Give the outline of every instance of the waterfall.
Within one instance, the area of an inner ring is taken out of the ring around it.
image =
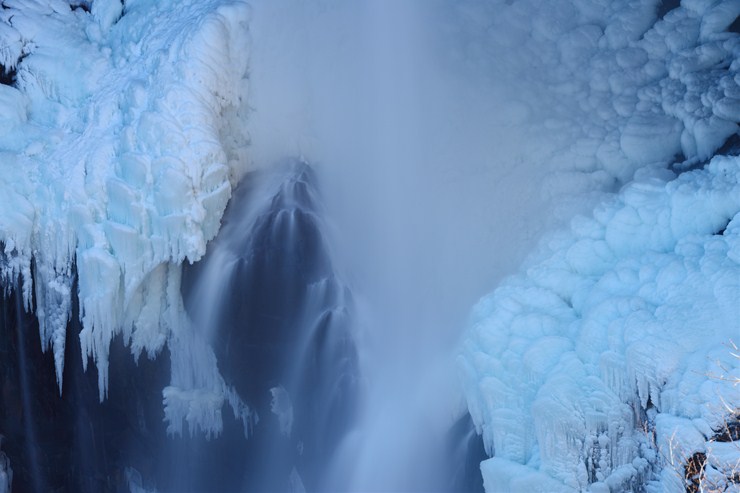
[[[441,420],[430,411],[447,399],[442,371],[410,351],[408,336],[394,330],[412,330],[395,311],[388,317],[377,317],[364,293],[354,293],[354,286],[347,282],[339,258],[337,232],[330,227],[319,191],[320,179],[308,164],[294,158],[245,176],[228,207],[220,233],[201,262],[186,268],[182,280],[185,305],[195,329],[213,350],[223,381],[254,409],[257,419],[246,438],[225,421],[223,436],[204,443],[201,438],[180,438],[173,469],[158,482],[170,485],[161,491],[233,490],[238,491],[468,491],[466,482],[478,476],[476,464],[469,472],[452,471],[465,463],[471,426],[450,434],[451,421]],[[228,457],[233,467],[222,467],[223,457]]]
[[[465,228],[492,192],[456,176],[468,161],[484,160],[485,152],[467,131],[477,124],[449,125],[455,111],[448,106],[461,88],[451,86],[450,76],[440,71],[436,54],[440,2],[400,1],[323,2],[320,6],[287,0],[255,4],[253,23],[254,45],[252,93],[256,110],[250,122],[255,160],[267,160],[284,152],[309,155],[322,182],[328,215],[338,230],[335,252],[349,272],[356,303],[358,370],[363,384],[356,417],[350,432],[342,438],[335,459],[327,466],[320,491],[454,491],[452,463],[465,462],[464,457],[450,458],[449,433],[463,408],[451,359],[454,346],[485,269],[475,268],[475,260],[488,245],[473,228]],[[465,196],[464,206],[456,201]]]
[[[740,3],[734,0],[559,1],[509,0],[157,0],[11,0],[0,5],[0,493],[49,491],[161,493],[200,492],[480,492],[482,487],[525,490],[650,488],[677,482],[659,458],[678,444],[703,466],[696,480],[737,478],[710,456],[720,428],[737,421],[723,375],[738,362],[717,346],[733,335],[738,294],[736,281],[740,80],[737,76]]]
[[[251,29],[254,43],[250,84],[252,112],[247,117],[252,143],[239,169],[251,169],[234,190],[217,237],[208,244],[204,259],[182,268],[183,326],[173,327],[165,350],[152,360],[143,355],[134,363],[121,336],[111,346],[109,397],[103,404],[97,404],[96,367],[82,373],[77,304],[69,324],[63,400],[46,404],[43,423],[62,413],[59,426],[75,431],[55,439],[72,447],[72,456],[53,465],[50,483],[91,490],[126,486],[135,491],[474,491],[482,486],[476,460],[481,451],[465,413],[451,357],[471,303],[523,255],[523,251],[501,239],[513,235],[516,246],[527,233],[520,218],[536,216],[529,207],[527,169],[493,181],[487,173],[490,156],[507,163],[517,143],[498,137],[499,154],[490,153],[492,144],[478,136],[493,134],[488,114],[494,105],[481,88],[439,68],[435,53],[444,42],[433,35],[444,13],[443,2],[365,0],[358,2],[255,1]],[[491,196],[505,204],[510,195],[522,195],[523,208],[488,230],[477,223],[490,208]],[[168,277],[180,267],[163,263],[151,276]],[[14,466],[15,480],[25,485],[33,475]],[[196,422],[202,418],[219,424],[203,433]],[[495,249],[503,261],[483,262]],[[38,441],[50,449],[51,434],[45,433]],[[205,380],[207,389],[185,384]],[[303,158],[278,162],[285,155]],[[33,364],[45,364],[40,353]],[[44,465],[55,461],[44,453]],[[36,385],[36,398],[46,390]]]
[[[247,437],[233,438],[228,430],[206,447],[236,459],[235,470],[219,475],[220,488],[239,491],[317,491],[321,473],[353,419],[358,387],[353,298],[333,260],[314,174],[309,165],[293,159],[279,165],[246,176],[232,198],[220,232],[203,261],[186,269],[183,278],[185,304],[195,329],[213,349],[223,380],[256,412],[257,420]],[[203,487],[213,488],[213,477],[205,473],[200,458],[194,465],[185,460],[172,472],[181,478],[178,489],[205,479]],[[194,471],[194,477],[182,479],[183,472]]]
[[[41,353],[35,317],[23,311],[17,289],[3,303],[3,351],[9,355],[0,377],[19,389],[17,407],[10,398],[0,413],[0,428],[12,431],[14,422],[23,423],[21,434],[12,434],[6,448],[13,470],[3,454],[2,473],[21,491],[43,491],[47,487],[90,491],[181,492],[260,491],[303,492],[382,490],[389,491],[477,491],[464,486],[479,477],[476,464],[461,476],[459,468],[466,461],[469,424],[450,431],[451,421],[437,419],[430,410],[448,395],[441,391],[445,376],[422,361],[417,355],[400,351],[393,334],[398,316],[378,317],[366,294],[358,291],[342,264],[337,231],[321,197],[320,177],[306,162],[294,158],[246,175],[233,194],[218,237],[210,244],[203,261],[183,268],[182,293],[189,324],[181,329],[193,331],[191,361],[169,366],[176,354],[165,351],[152,360],[143,356],[135,363],[119,336],[110,349],[111,382],[108,400],[98,403],[96,367],[83,371],[79,344],[68,345],[62,397],[55,390],[54,372],[43,371],[52,363],[49,355]],[[177,371],[196,372],[203,354],[210,353],[229,394],[218,411],[223,424],[219,434],[171,433],[162,419],[162,390]],[[74,301],[67,337],[80,332],[78,304]],[[229,409],[232,398],[249,406],[248,420]],[[36,340],[29,347],[25,334]]]

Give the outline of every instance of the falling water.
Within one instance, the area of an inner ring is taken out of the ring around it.
[[[320,473],[351,423],[357,395],[358,376],[354,335],[352,297],[334,264],[313,173],[308,165],[293,159],[246,176],[233,198],[218,237],[210,246],[204,261],[185,271],[185,302],[196,330],[202,334],[204,343],[212,347],[225,382],[253,409],[259,419],[245,437],[224,436],[205,446],[218,456],[240,457],[241,465],[213,480],[207,466],[174,487],[189,490],[194,482],[205,481],[202,488],[244,491],[319,491]],[[186,458],[179,461],[177,469],[192,470],[202,462],[202,457],[190,463]],[[188,448],[204,446],[189,442]]]
[[[525,253],[521,245],[540,205],[536,197],[537,185],[519,175],[532,171],[523,166],[513,171],[510,161],[521,137],[491,122],[503,95],[484,92],[483,83],[466,81],[465,76],[445,71],[446,58],[437,51],[444,45],[444,11],[451,2],[432,0],[322,2],[318,5],[286,0],[255,3],[253,22],[254,49],[251,88],[255,111],[250,120],[254,159],[259,165],[285,153],[309,156],[324,189],[328,215],[337,226],[336,251],[341,264],[347,268],[356,301],[358,368],[364,384],[357,415],[350,432],[343,437],[334,460],[325,466],[321,491],[454,491],[468,480],[453,481],[469,454],[462,401],[455,379],[453,352],[470,306]],[[497,207],[520,202],[518,210],[484,228],[485,215]],[[476,465],[467,475],[480,478]],[[450,434],[454,428],[458,435],[451,445]],[[502,261],[490,261],[493,251]]]
[[[403,339],[403,333],[395,337],[388,332],[406,330],[397,313],[377,319],[357,305],[334,258],[334,238],[323,217],[325,212],[317,192],[315,174],[306,163],[291,160],[247,176],[233,198],[218,238],[210,245],[205,260],[185,272],[185,301],[195,329],[203,335],[203,343],[213,348],[221,374],[243,400],[253,406],[259,418],[247,437],[234,438],[230,430],[207,446],[190,440],[176,463],[174,490],[190,491],[193,484],[203,484],[202,488],[255,491],[456,491],[453,476],[468,454],[466,429],[450,444],[451,417],[437,423],[429,407],[440,406],[449,396],[444,391],[442,373],[416,355],[398,353],[393,343]],[[242,457],[241,467],[213,479],[206,457]],[[387,336],[388,350],[374,354],[363,349],[362,342]],[[358,357],[385,357],[386,366],[361,362]],[[192,456],[194,450],[205,447],[209,453]],[[464,484],[465,473],[457,473],[459,484]],[[429,379],[426,383],[419,372],[426,372]]]
[[[31,396],[33,389],[29,373],[33,371],[27,360],[26,330],[29,328],[24,323],[24,312],[21,297],[16,295],[15,318],[15,325],[18,344],[20,392],[24,411],[22,426],[26,437],[25,448],[26,457],[32,481],[31,486],[33,492],[38,493],[45,491],[43,476],[40,464],[38,448],[40,444],[37,437],[35,417],[36,417],[35,407]],[[20,292],[19,286],[16,286],[16,292]]]

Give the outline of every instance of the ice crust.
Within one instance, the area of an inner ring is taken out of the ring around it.
[[[0,280],[6,291],[20,282],[26,309],[34,309],[39,320],[43,351],[52,350],[61,393],[65,345],[65,337],[74,295],[79,299],[82,328],[78,338],[84,353],[93,360],[98,372],[101,401],[107,394],[109,345],[119,333],[137,359],[142,352],[153,358],[168,343],[173,363],[173,385],[164,392],[165,412],[172,432],[180,432],[184,419],[193,431],[220,432],[220,408],[228,401],[239,417],[249,416],[248,408],[225,386],[210,355],[194,354],[193,331],[184,316],[180,291],[180,264],[197,260],[205,253],[206,243],[215,236],[233,186],[246,169],[244,123],[246,105],[248,50],[248,5],[241,0],[209,1],[174,1],[120,0],[95,0],[89,13],[60,0],[6,0],[0,10],[0,64],[17,72],[14,86],[0,85],[0,246]]]
[[[624,476],[614,487],[627,490],[630,481],[649,479],[643,446],[653,446],[648,428],[654,426],[657,448],[663,456],[680,447],[683,454],[705,449],[705,444],[738,405],[740,394],[730,379],[740,377],[740,363],[727,346],[740,330],[740,158],[716,156],[705,169],[685,173],[668,183],[654,178],[628,184],[618,196],[602,206],[591,216],[574,219],[570,229],[552,240],[524,274],[511,278],[477,305],[461,361],[471,414],[492,456],[490,470],[502,468],[498,461],[511,460],[554,478],[576,491],[584,491],[596,480],[610,482],[616,473]]]
[[[526,0],[483,4],[461,2],[471,19],[494,19],[483,27],[469,49],[497,59],[496,76],[520,79],[523,103],[547,95],[561,100],[546,107],[552,115],[541,126],[562,133],[564,146],[552,160],[562,162],[566,182],[579,174],[596,189],[613,194],[598,194],[596,210],[573,218],[568,227],[549,238],[518,273],[480,301],[474,310],[459,361],[470,412],[491,458],[481,464],[486,491],[684,491],[682,471],[687,458],[697,451],[716,450],[718,475],[740,457],[738,447],[717,447],[710,437],[740,405],[740,393],[731,380],[740,377],[740,363],[726,344],[740,339],[740,158],[715,155],[726,139],[738,131],[740,37],[726,30],[740,12],[737,1],[686,1],[657,20],[658,2],[561,0],[544,4]],[[524,47],[531,65],[506,54],[516,45]]]
[[[561,143],[543,165],[545,172],[556,173],[544,192],[557,196],[559,203],[573,200],[573,191],[612,191],[633,178],[636,171],[646,166],[689,168],[707,160],[737,129],[739,36],[726,30],[735,18],[738,8],[736,0],[684,2],[658,20],[656,13],[660,2],[653,0],[561,0],[545,2],[534,0],[494,0],[487,2],[464,0],[456,3],[456,14],[464,19],[465,33],[456,33],[461,51],[457,56],[467,61],[472,72],[488,66],[490,85],[509,89],[511,103],[501,110],[510,122],[519,123],[508,115],[507,109],[518,105],[525,124],[543,138]],[[578,197],[575,204],[561,204],[565,215],[594,205]]]

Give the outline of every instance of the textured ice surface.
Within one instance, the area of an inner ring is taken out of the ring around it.
[[[90,13],[60,1],[5,1],[0,12],[0,63],[17,71],[15,86],[0,86],[0,121],[4,122],[0,143],[0,230],[0,276],[8,287],[18,275],[22,278],[25,303],[30,308],[34,299],[43,348],[53,350],[60,389],[64,360],[65,328],[70,315],[73,277],[77,276],[83,330],[79,342],[98,367],[101,400],[106,394],[108,345],[120,331],[136,356],[145,350],[151,357],[165,345],[179,313],[179,263],[201,258],[207,241],[215,235],[233,184],[242,172],[244,136],[237,116],[246,107],[247,7],[243,1],[159,2],[135,1],[95,0]]]
[[[496,0],[488,2],[464,0],[455,4],[454,11],[465,20],[466,32],[454,34],[462,52],[460,56],[472,66],[487,66],[491,83],[512,90],[511,100],[519,102],[518,116],[505,115],[511,123],[521,119],[538,128],[539,134],[560,140],[559,152],[545,166],[561,171],[561,183],[550,186],[552,193],[577,189],[585,183],[593,189],[606,190],[633,177],[635,171],[647,165],[667,166],[677,160],[678,167],[687,167],[706,159],[737,129],[738,93],[737,68],[738,36],[725,30],[737,15],[737,2],[731,0],[687,2],[657,19],[658,1],[559,0],[545,3],[534,0]]]
[[[656,445],[663,454],[679,446],[684,453],[703,449],[705,443],[737,406],[740,395],[729,379],[740,377],[740,362],[725,345],[740,333],[740,256],[740,158],[716,156],[705,169],[685,173],[669,183],[654,179],[629,184],[611,201],[602,205],[591,218],[575,218],[569,231],[550,241],[537,261],[478,304],[462,360],[471,413],[495,461],[507,460],[529,465],[579,491],[596,480],[607,481],[624,466],[632,467],[623,480],[630,481],[645,472],[646,462],[634,461],[644,455],[639,447],[649,438],[640,426],[653,426],[649,411],[658,412],[654,420]]]
[[[564,144],[559,158],[595,184],[626,184],[609,199],[602,195],[595,211],[575,218],[567,229],[552,237],[519,273],[477,304],[460,360],[470,412],[492,458],[481,465],[487,491],[624,491],[638,486],[680,492],[684,463],[694,452],[705,451],[714,432],[740,404],[738,389],[729,380],[740,376],[740,363],[725,345],[740,335],[740,159],[730,156],[711,157],[737,129],[739,37],[725,30],[738,14],[738,2],[690,1],[656,19],[657,2],[587,2],[562,0],[536,9],[531,1],[487,3],[494,24],[482,26],[489,41],[470,48],[497,55],[513,78],[521,77],[524,103],[540,90],[561,100],[549,108],[553,117],[542,124],[562,132]],[[541,68],[541,77],[531,77],[531,66],[505,56],[514,42],[526,47],[533,65]],[[463,1],[470,15],[479,19],[484,6]]]

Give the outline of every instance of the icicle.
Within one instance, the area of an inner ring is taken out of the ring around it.
[[[10,464],[10,461],[6,454],[0,449],[0,493],[11,493],[12,489],[13,471]],[[2,445],[3,436],[0,435],[0,448]]]

